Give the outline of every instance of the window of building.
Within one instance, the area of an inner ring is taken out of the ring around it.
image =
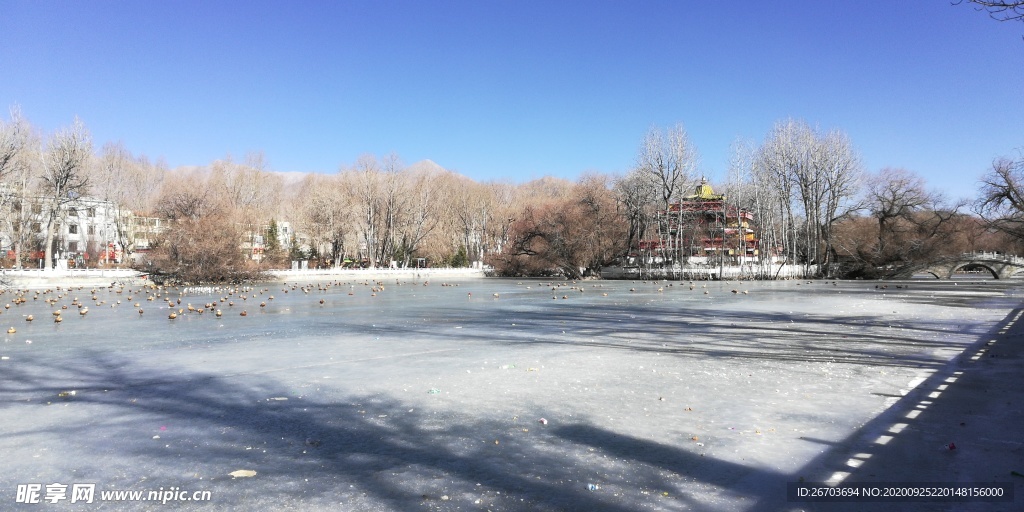
[[[77,241],[73,241],[68,243],[68,248],[69,252],[77,252],[78,250],[78,243]]]
[[[94,207],[90,207],[87,211],[87,216],[90,218],[94,218],[96,213],[96,209]]]
[[[42,212],[42,205],[38,203],[36,203],[32,205],[32,213],[35,214],[41,214]]]
[[[32,231],[37,233],[41,231],[41,224],[38,222],[33,222],[31,225]]]
[[[72,224],[68,226],[68,230],[69,234],[77,234],[78,232],[78,226],[74,224]]]
[[[13,211],[15,211],[20,212],[22,206],[20,201],[14,201],[12,205]]]
[[[90,235],[95,235],[95,226],[93,225],[89,225],[87,228],[87,234]]]

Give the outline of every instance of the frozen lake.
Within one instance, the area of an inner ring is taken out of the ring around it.
[[[389,279],[379,288],[371,281],[263,285],[234,293],[196,289],[164,292],[110,289],[30,292],[19,306],[10,291],[0,296],[0,326],[16,328],[0,345],[0,434],[2,510],[15,503],[18,484],[95,483],[98,502],[100,490],[153,490],[210,491],[210,503],[176,503],[174,509],[471,510],[786,510],[785,483],[801,479],[820,482],[836,476],[835,463],[876,432],[905,396],[926,379],[953,373],[968,347],[976,348],[1024,299],[1021,281],[904,281],[879,289],[874,282],[776,282],[688,283],[609,281],[564,282],[484,279],[426,283]],[[144,503],[106,502],[105,509],[152,509]],[[188,311],[214,302],[224,315]],[[81,508],[66,501],[24,507]],[[90,310],[83,316],[72,302],[76,297]],[[235,470],[256,471],[254,476],[232,478]],[[62,323],[52,320],[63,304]]]

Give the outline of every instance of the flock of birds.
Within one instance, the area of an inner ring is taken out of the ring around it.
[[[563,288],[567,288],[567,290],[581,293],[585,293],[585,287],[578,285],[577,281],[559,283],[553,282],[544,282],[538,283],[538,286],[547,287],[553,292],[552,299],[558,300],[558,294]],[[708,288],[708,282],[699,282],[689,281],[686,285],[681,281],[678,283],[680,288],[687,286],[691,292],[701,288],[704,295],[708,295],[712,292]],[[664,292],[667,286],[669,288],[676,286],[676,282],[669,282],[664,280],[658,281],[646,281],[641,281],[641,285],[649,285],[658,286],[656,292]],[[749,290],[742,290],[734,288],[730,290],[732,294],[749,294]],[[605,288],[604,283],[592,284],[592,288]],[[634,293],[643,290],[638,290],[636,286],[629,287],[629,292]],[[564,294],[560,299],[568,299],[570,295]],[[725,285],[732,285],[732,281],[726,281]],[[608,292],[602,292],[602,296],[608,296]],[[497,298],[499,296],[496,292],[493,297]],[[636,285],[637,281],[632,281],[631,284]],[[517,285],[524,285],[520,281]],[[526,286],[528,290],[533,286]]]
[[[166,307],[167,319],[174,320],[187,315],[209,314],[222,318],[226,309],[241,305],[238,315],[244,317],[250,315],[246,306],[257,303],[259,308],[265,308],[275,298],[268,287],[236,286],[186,287],[147,285],[134,287],[113,284],[87,290],[83,287],[58,287],[42,290],[1,290],[0,295],[13,294],[13,298],[3,306],[5,310],[17,309],[25,303],[42,301],[52,307],[53,322],[59,324],[70,311],[84,318],[90,313],[90,306],[96,308],[106,306],[116,308],[129,303],[139,316],[146,314],[141,302],[162,303],[159,309]],[[356,295],[356,285],[369,289],[370,296],[375,297],[387,289],[383,281],[364,280],[357,282],[334,281],[304,284],[283,283],[280,292],[308,295],[315,292],[327,292],[337,288],[348,288],[347,295]],[[683,288],[709,295],[712,291],[706,282],[633,281],[628,292],[651,291],[651,286],[657,286],[656,291],[663,292],[668,288]],[[525,289],[549,288],[553,299],[569,300],[571,293],[583,294],[587,287],[575,281],[525,283]],[[395,280],[395,286],[429,286],[430,282],[404,282]],[[604,296],[609,295],[604,282],[597,282],[590,285]],[[190,295],[202,296],[205,302],[193,304],[187,301]],[[749,294],[747,289],[731,288],[731,294]],[[33,322],[36,317],[32,314],[25,314],[25,322]],[[460,283],[440,283],[441,287],[458,287]],[[6,332],[13,335],[18,330],[12,325]],[[320,297],[319,306],[325,306],[327,301]],[[493,300],[500,298],[500,293],[492,293]],[[473,300],[472,292],[467,292],[467,298]]]
[[[191,314],[198,315],[209,313],[216,317],[223,317],[225,308],[249,304],[248,300],[259,301],[259,308],[264,308],[275,298],[267,287],[258,289],[251,286],[214,286],[204,287],[147,285],[136,287],[112,284],[106,287],[99,287],[86,290],[84,286],[72,287],[59,287],[36,290],[26,289],[0,290],[0,297],[10,294],[14,295],[0,313],[18,308],[27,303],[42,301],[54,309],[52,313],[54,323],[63,323],[64,315],[74,311],[83,318],[89,314],[90,306],[96,308],[106,306],[117,308],[124,304],[130,304],[140,317],[146,313],[141,302],[164,303],[169,321]],[[307,295],[315,291],[325,292],[334,287],[349,286],[348,295],[355,295],[355,285],[369,287],[372,297],[385,290],[383,281],[364,281],[355,283],[339,282],[314,283],[302,285],[295,283],[283,283],[281,291],[286,294],[290,292],[300,292]],[[213,300],[195,304],[186,301],[190,295],[215,296]],[[24,314],[25,322],[36,321],[35,314]],[[237,315],[244,317],[250,315],[244,305]],[[7,334],[16,334],[17,328],[12,326],[7,330]],[[321,298],[318,304],[325,305],[326,301]],[[459,286],[445,283],[441,286]],[[396,282],[399,286],[408,283]],[[424,287],[430,282],[422,282]]]

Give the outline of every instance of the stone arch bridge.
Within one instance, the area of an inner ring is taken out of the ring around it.
[[[988,252],[973,252],[951,257],[947,257],[925,263],[913,264],[897,269],[890,275],[889,279],[908,279],[917,274],[928,273],[940,279],[950,279],[956,271],[966,268],[979,268],[989,271],[995,279],[1009,279],[1019,272],[1024,272],[1024,258],[1012,255]]]

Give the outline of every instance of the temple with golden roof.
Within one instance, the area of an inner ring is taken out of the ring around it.
[[[700,184],[696,186],[695,193],[669,205],[668,209],[658,212],[656,220],[658,229],[657,238],[640,241],[640,249],[663,262],[672,262],[679,259],[686,261],[692,258],[708,258],[719,262],[724,258],[728,261],[738,263],[744,259],[757,257],[760,253],[759,240],[751,226],[755,217],[750,211],[727,204],[725,195],[716,193],[703,177]]]

